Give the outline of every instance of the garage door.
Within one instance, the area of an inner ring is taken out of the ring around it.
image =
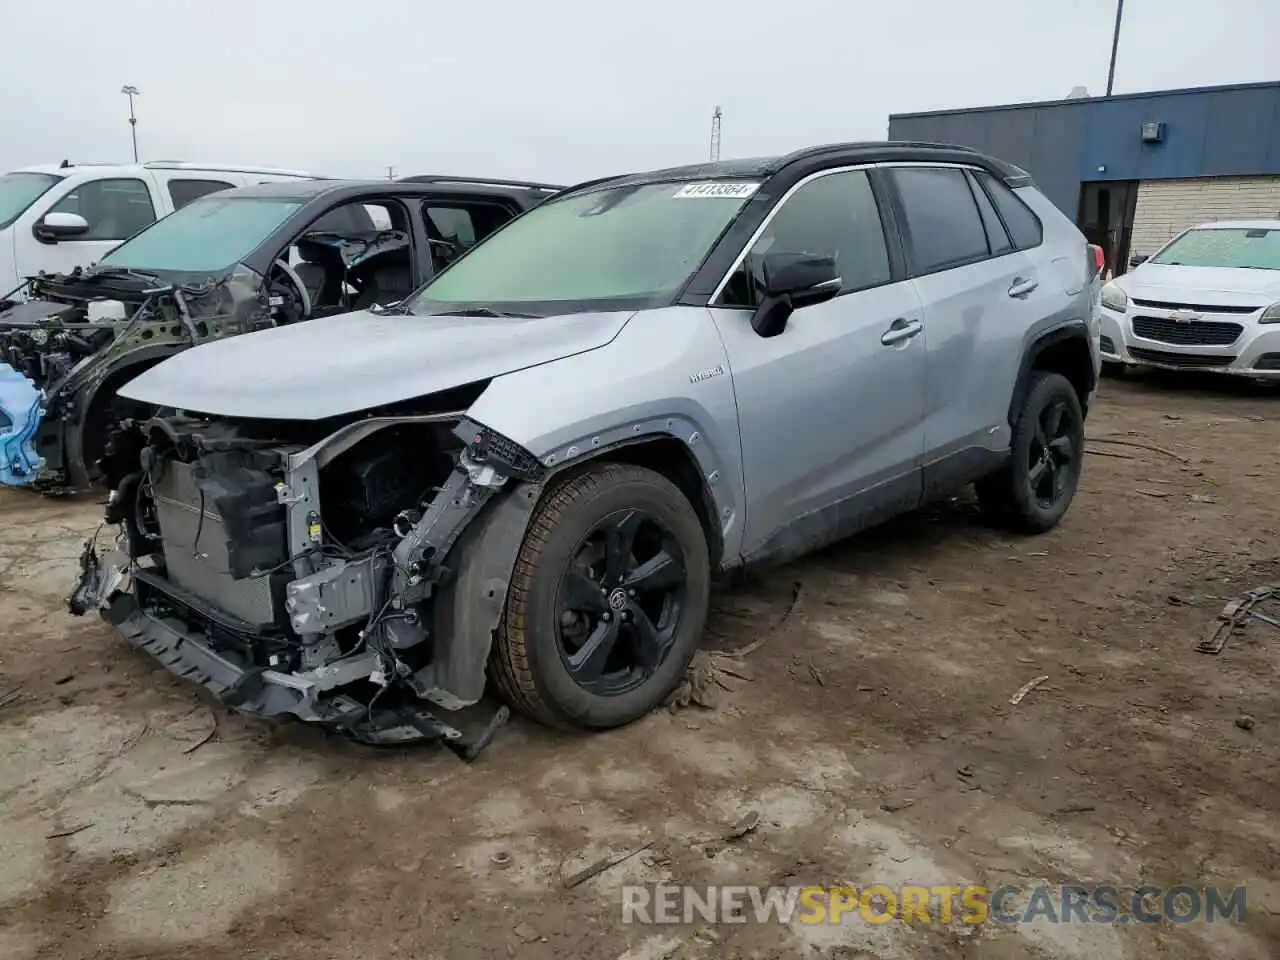
[[[1247,218],[1280,218],[1280,176],[1264,177],[1195,179],[1143,181],[1139,186],[1130,250],[1130,255],[1151,255],[1184,229],[1206,221]]]

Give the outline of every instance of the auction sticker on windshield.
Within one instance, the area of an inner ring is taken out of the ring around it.
[[[753,195],[759,189],[759,184],[747,182],[737,183],[715,182],[701,182],[688,184],[682,187],[674,194],[673,198],[721,198],[744,199]]]

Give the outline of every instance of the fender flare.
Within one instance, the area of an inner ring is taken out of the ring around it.
[[[1083,350],[1088,354],[1090,335],[1087,323],[1073,320],[1045,332],[1036,337],[1023,352],[1008,411],[1008,423],[1013,426],[1017,419],[1028,391],[1032,372],[1039,356],[1048,349],[1060,343],[1078,340]],[[1090,382],[1088,386],[1090,391],[1096,388],[1096,377],[1090,364]]]

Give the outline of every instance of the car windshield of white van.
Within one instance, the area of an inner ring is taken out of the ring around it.
[[[543,203],[483,241],[422,289],[406,306],[408,312],[430,314],[465,313],[503,305],[542,312],[590,309],[637,309],[668,300],[681,290],[758,187],[757,182],[665,182],[608,187]]]
[[[1150,260],[1156,264],[1202,267],[1215,267],[1280,270],[1280,228],[1206,228],[1189,230]]]
[[[8,227],[36,200],[62,178],[51,174],[27,172],[12,172],[0,176],[0,229]]]
[[[190,203],[156,222],[103,257],[101,263],[106,266],[149,272],[164,271],[191,273],[216,273],[235,265],[266,240],[275,229],[301,205],[299,201],[258,198],[227,198],[213,194]]]

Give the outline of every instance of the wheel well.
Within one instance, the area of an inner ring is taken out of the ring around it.
[[[713,568],[719,565],[723,553],[723,538],[719,525],[715,522],[716,512],[713,499],[703,477],[701,470],[689,449],[679,440],[672,437],[660,437],[621,446],[603,453],[596,460],[606,462],[625,463],[643,467],[660,474],[677,486],[694,508],[706,536]]]
[[[1083,410],[1087,413],[1089,397],[1096,385],[1092,357],[1087,340],[1079,336],[1071,335],[1044,343],[1036,348],[1029,369],[1033,371],[1046,371],[1061,374],[1072,384]],[[1025,395],[1026,383],[1020,394]]]

